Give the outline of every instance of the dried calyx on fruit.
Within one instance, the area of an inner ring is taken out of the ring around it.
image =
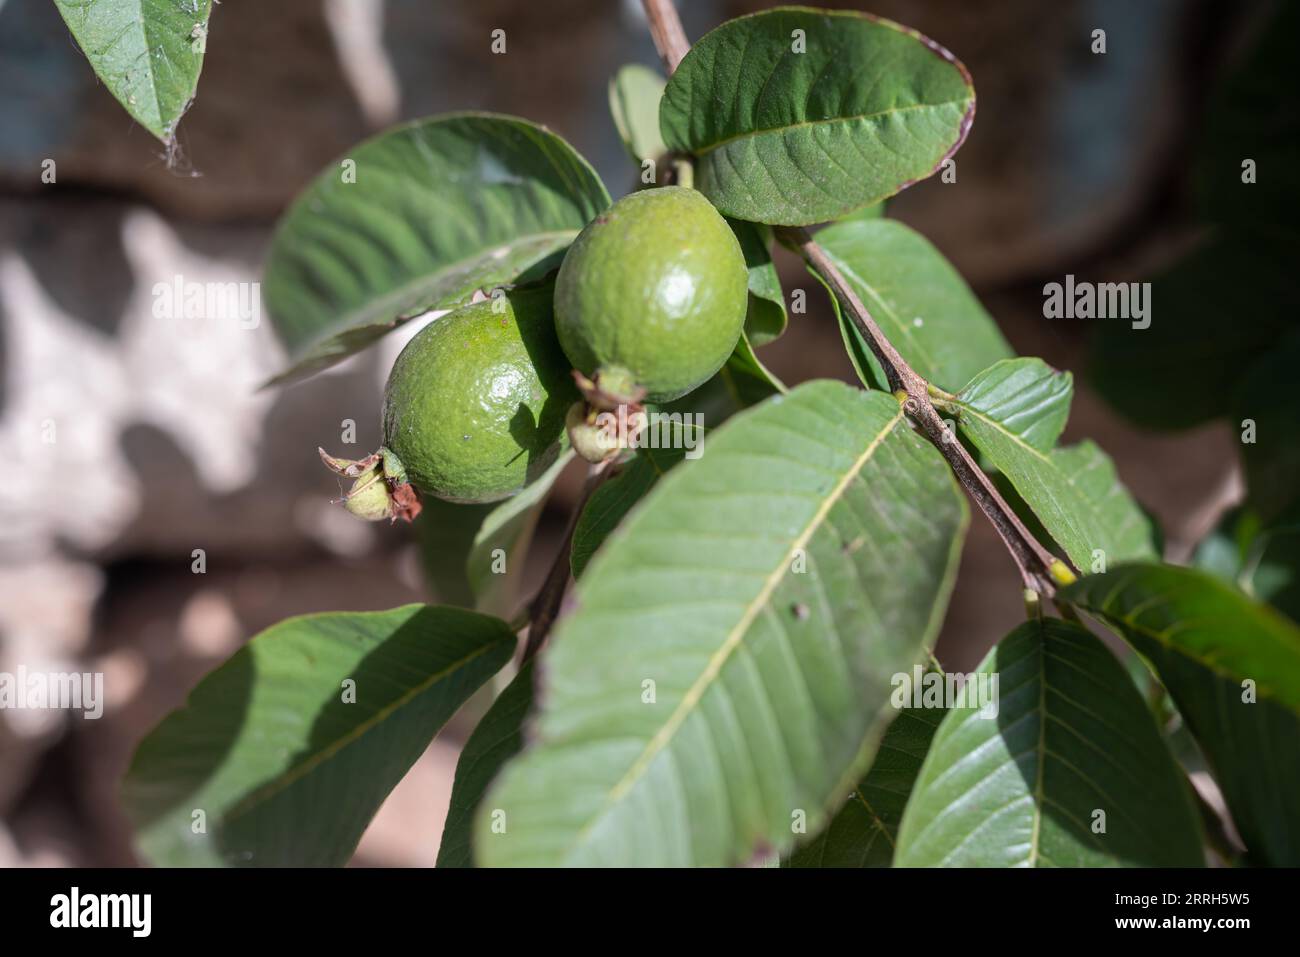
[[[592,464],[600,463],[626,450],[634,447],[647,422],[647,415],[640,406],[626,405],[613,409],[601,409],[579,400],[571,406],[566,416],[566,429],[570,443],[577,455]]]
[[[362,459],[352,460],[331,456],[322,449],[318,449],[321,459],[328,468],[340,476],[355,480],[341,501],[349,512],[361,518],[374,521],[385,519],[413,521],[422,509],[418,494],[407,479],[405,471],[399,459],[387,449],[382,449]]]

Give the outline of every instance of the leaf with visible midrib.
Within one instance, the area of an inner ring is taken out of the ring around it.
[[[345,864],[378,807],[443,725],[468,697],[511,658],[516,637],[502,621],[461,609],[410,605],[384,612],[319,614],[287,619],[261,633],[195,688],[184,707],[167,716],[140,744],[123,784],[123,799],[143,854],[155,864],[174,866],[325,866]],[[197,809],[204,813],[205,830],[197,834],[193,828]]]
[[[958,272],[926,238],[898,221],[877,218],[849,220],[819,231],[815,238],[860,298],[885,335],[914,370],[940,389],[959,389],[983,369],[1014,354],[995,323]],[[850,354],[865,385],[885,390],[886,382],[877,362],[851,322],[843,314],[840,303],[832,296]]]
[[[1255,603],[1235,589],[1200,570],[1164,565],[1138,564],[1087,577],[1061,593],[1061,598],[1099,616],[1152,664],[1212,766],[1238,829],[1253,857],[1275,866],[1300,866],[1300,682],[1300,629],[1272,609]]]
[[[1118,479],[1110,458],[1089,440],[1067,448],[1051,448],[1065,420],[1072,391],[1070,381],[1038,359],[1020,358],[996,363],[961,390],[947,406],[958,413],[958,427],[1008,480],[1079,570],[1092,569],[1096,550],[1104,553],[1106,563],[1156,557],[1151,523]]]
[[[660,108],[660,125],[667,147],[696,156],[696,185],[725,215],[775,225],[807,225],[834,219],[885,199],[932,173],[960,146],[974,118],[975,95],[967,69],[940,45],[888,21],[855,12],[785,7],[730,20],[696,42],[669,80]],[[794,49],[801,37],[806,48]]]
[[[1149,711],[1120,663],[1101,642],[1078,624],[1049,619],[1023,623],[997,645],[976,672],[998,678],[996,717],[981,717],[979,707],[957,707],[948,713],[933,740],[900,826],[895,863],[900,866],[1202,866],[1200,830],[1188,785],[1163,742]]]
[[[300,195],[278,225],[266,263],[263,293],[272,321],[290,353],[291,367],[273,381],[286,382],[317,372],[362,349],[409,318],[432,309],[463,304],[476,289],[536,279],[557,266],[560,254],[590,220],[609,204],[609,196],[592,168],[559,136],[526,120],[486,113],[457,113],[426,119],[389,130],[355,147],[340,164],[329,167]]]
[[[902,709],[886,730],[869,770],[841,809],[822,832],[807,844],[797,849],[783,865],[789,867],[890,867],[894,856],[898,830],[907,802],[934,735],[945,713],[945,709],[919,707]]]
[[[534,743],[508,766],[481,805],[475,828],[475,854],[488,865],[602,864],[719,865],[738,863],[791,844],[793,816],[802,811],[815,830],[860,776],[883,729],[892,675],[918,661],[942,620],[965,528],[966,506],[936,450],[911,432],[894,397],[818,380],[771,399],[710,432],[705,454],[665,476],[593,560],[576,588],[574,612],[562,621],[541,660]],[[505,831],[492,826],[496,811],[504,813]]]
[[[56,0],[56,7],[100,79],[131,116],[167,145],[174,143],[177,124],[194,99],[203,59],[212,0],[192,0],[188,4],[158,0]]]

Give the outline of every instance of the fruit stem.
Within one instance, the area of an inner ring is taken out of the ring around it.
[[[582,492],[570,515],[561,545],[545,580],[528,606],[528,634],[520,664],[526,663],[540,650],[559,615],[571,574],[571,556],[573,537],[580,517],[593,494],[615,471],[611,468],[614,458],[590,466]]]
[[[909,417],[945,458],[958,481],[995,528],[1015,562],[1026,588],[1050,597],[1055,594],[1056,567],[1062,564],[1032,535],[997,490],[990,479],[947,426],[935,408],[929,383],[912,369],[884,335],[867,308],[832,261],[804,227],[778,227],[774,230],[777,240],[796,250],[810,267],[824,279],[876,357],[886,375],[889,391],[898,394]],[[689,44],[672,0],[642,0],[654,42],[670,77],[689,50]]]

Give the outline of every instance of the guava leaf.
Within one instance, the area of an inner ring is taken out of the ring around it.
[[[205,51],[211,0],[55,0],[55,5],[98,77],[129,114],[161,141],[169,146],[175,142],[176,125],[194,100]]]
[[[901,709],[884,734],[869,771],[825,829],[810,842],[796,849],[783,865],[789,867],[841,868],[846,867],[888,867],[892,864],[899,826],[909,797],[933,737],[945,713],[944,707],[930,708],[919,707]]]
[[[286,382],[312,374],[360,350],[406,320],[430,310],[464,304],[477,289],[538,279],[555,267],[577,232],[609,203],[608,193],[591,167],[561,137],[525,120],[485,113],[457,113],[402,125],[361,143],[307,187],[278,224],[266,262],[262,296],[278,334],[288,349],[291,366],[274,381]]]
[[[744,329],[750,345],[756,348],[775,340],[785,331],[788,322],[781,283],[770,253],[771,231],[763,225],[730,219],[728,221],[736,235],[744,255],[748,272],[748,306]]]
[[[591,558],[626,515],[668,471],[688,456],[692,459],[702,456],[705,443],[705,427],[694,420],[673,420],[671,416],[689,413],[706,422],[713,423],[708,407],[725,403],[726,413],[712,428],[736,412],[788,391],[787,387],[759,362],[743,333],[733,354],[715,377],[701,389],[651,412],[665,417],[655,441],[658,447],[639,449],[634,457],[594,493],[576,527],[571,554],[571,567],[575,578],[580,577]],[[724,393],[726,397],[703,395],[711,390]],[[690,446],[682,439],[669,436],[690,436]]]
[[[1295,624],[1203,571],[1166,565],[1135,564],[1083,579],[1061,592],[1062,599],[1100,617],[1151,663],[1213,768],[1235,823],[1254,861],[1276,866],[1300,865],[1300,713],[1300,631]]]
[[[1064,423],[1072,388],[1069,381],[1036,358],[1003,360],[975,378],[949,405],[957,414],[958,427],[997,470],[1001,472],[1077,568],[1084,571],[1129,560],[1156,557],[1151,522],[1122,485],[1108,456],[1089,440],[1067,448],[1050,448]]]
[[[1060,372],[1038,358],[1023,357],[998,361],[974,377],[956,396],[956,405],[996,421],[1014,438],[1041,452],[1048,452],[1054,447],[1067,422],[1073,393],[1072,374]]]
[[[976,673],[997,677],[997,715],[984,717],[979,707],[955,707],[948,712],[933,739],[898,831],[896,866],[1012,867],[1201,866],[1204,862],[1199,824],[1189,785],[1168,750],[1149,711],[1120,662],[1097,638],[1075,623],[1050,619],[1029,621],[1016,628],[990,652]]]
[[[806,225],[834,219],[885,199],[933,173],[961,145],[974,119],[975,93],[967,69],[940,45],[896,24],[857,12],[784,7],[731,20],[699,39],[668,81],[659,113],[662,133],[668,148],[696,156],[696,185],[727,216],[774,225]]]
[[[847,222],[873,220],[883,218],[886,213],[886,204],[882,202],[874,205],[864,207],[836,220],[838,223]]]
[[[1133,422],[1151,429],[1184,429],[1233,412],[1234,393],[1249,376],[1252,364],[1300,326],[1300,276],[1294,266],[1300,259],[1300,240],[1264,230],[1222,229],[1151,281],[1149,327],[1142,329],[1123,319],[1072,320],[1095,324],[1088,362],[1088,377],[1103,397]],[[1239,316],[1249,316],[1249,321],[1233,321]]]
[[[1232,426],[1242,440],[1242,456],[1250,505],[1266,521],[1272,521],[1300,499],[1300,443],[1296,440],[1300,427],[1300,391],[1296,390],[1297,370],[1300,366],[1300,335],[1294,335],[1255,361],[1235,397]]]
[[[502,766],[522,749],[524,744],[523,723],[533,705],[534,659],[526,663],[497,697],[466,742],[458,759],[448,811],[439,847],[436,866],[440,868],[465,868],[473,866],[472,827],[475,812],[484,794]]]
[[[666,81],[657,70],[638,64],[629,64],[621,67],[609,83],[608,94],[610,112],[621,140],[630,157],[638,163],[648,160],[656,160],[667,152],[659,128],[659,107]]]
[[[382,612],[317,614],[288,619],[267,629],[199,683],[184,706],[164,719],[139,745],[123,784],[123,799],[144,857],[156,864],[171,866],[332,866],[346,864],[376,809],[463,701],[505,664],[515,649],[515,636],[502,621],[462,609],[410,605]]]
[[[639,449],[617,474],[605,482],[594,492],[580,516],[575,530],[571,552],[571,569],[575,579],[582,577],[591,559],[637,503],[643,499],[660,478],[685,459],[688,450],[684,447]]]
[[[719,373],[734,396],[737,407],[744,408],[755,405],[773,395],[787,393],[788,389],[757,357],[747,335],[742,333],[732,355]]]
[[[861,776],[886,723],[891,676],[920,659],[943,617],[967,520],[966,506],[936,450],[911,432],[894,397],[816,380],[739,414],[709,438],[706,454],[664,477],[591,563],[577,587],[574,611],[562,621],[541,660],[533,743],[508,766],[481,803],[474,831],[477,860],[488,865],[568,864],[727,865],[789,848],[796,819],[815,831]]]
[[[938,388],[950,391],[960,388],[979,372],[998,361],[1015,355],[996,325],[957,271],[927,239],[903,224],[889,219],[854,219],[819,230],[815,238],[863,302],[886,337],[914,370]],[[836,299],[835,305],[847,346],[865,384],[873,388],[885,389],[885,378],[877,362]]]
[[[427,495],[422,502],[422,509],[414,524],[424,573],[433,600],[440,605],[452,605],[464,608],[475,608],[476,602],[467,567],[467,558],[486,519],[499,505],[493,504],[450,503]]]
[[[465,563],[470,585],[475,598],[475,607],[487,613],[507,617],[512,613],[518,597],[516,593],[525,560],[538,520],[558,476],[573,459],[573,450],[566,450],[546,472],[518,493],[490,508],[475,536]]]

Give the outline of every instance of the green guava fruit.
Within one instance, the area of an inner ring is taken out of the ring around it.
[[[742,331],[747,307],[747,271],[741,248],[731,228],[701,193],[685,187],[665,187],[636,192],[618,201],[584,228],[565,256],[555,286],[555,322],[560,344],[576,370],[593,378],[603,393],[636,398],[629,394],[638,386],[650,402],[664,402],[693,390],[718,371],[730,355]]]
[[[554,334],[551,285],[512,290],[437,318],[411,340],[397,358],[386,384],[383,411],[384,448],[398,459],[408,481],[420,492],[453,502],[478,503],[497,501],[518,492],[553,464],[567,441],[564,416],[579,394]]]

